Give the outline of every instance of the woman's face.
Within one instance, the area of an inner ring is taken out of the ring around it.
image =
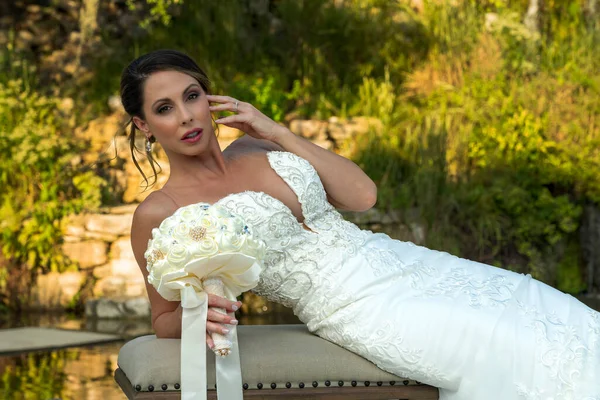
[[[147,137],[154,136],[166,151],[188,155],[198,154],[205,147],[213,133],[211,115],[206,94],[196,79],[184,73],[176,71],[160,71],[153,74],[147,78],[144,87],[144,101],[143,108],[145,120],[134,116],[134,121]]]

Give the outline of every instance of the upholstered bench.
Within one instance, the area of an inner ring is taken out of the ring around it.
[[[256,325],[238,327],[239,346],[245,398],[294,399],[392,399],[427,400],[438,399],[438,389],[387,373],[361,357],[310,333],[304,325]],[[123,346],[118,356],[118,368],[115,372],[115,379],[129,399],[180,399],[180,339],[158,339],[152,335],[135,338]],[[209,388],[208,398],[216,400],[214,354],[207,351],[207,380]]]

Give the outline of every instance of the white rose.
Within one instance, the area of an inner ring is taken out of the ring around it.
[[[209,214],[218,220],[222,218],[230,218],[231,214],[228,210],[221,206],[215,205],[214,205],[208,209]]]
[[[167,236],[162,235],[155,227],[157,233],[152,240],[152,248],[160,251],[165,255],[167,254],[170,248],[173,239]]]
[[[171,270],[177,270],[183,268],[190,258],[190,255],[186,247],[180,244],[173,244],[170,249],[167,255],[167,260]]]
[[[244,252],[245,254],[256,257],[256,258],[260,259],[264,258],[265,252],[266,252],[266,248],[265,244],[261,241],[247,235],[248,236],[245,243]]]
[[[177,217],[179,221],[183,221],[189,223],[198,218],[198,211],[194,204],[190,206],[188,206],[178,209],[177,212],[173,215]]]
[[[218,220],[213,216],[207,213],[200,217],[198,222],[199,226],[200,226],[206,229],[206,234],[212,236],[214,236],[217,231],[217,222]]]
[[[178,243],[183,244],[187,244],[192,241],[190,235],[189,237],[190,228],[187,223],[183,222],[180,222],[179,224],[174,227],[173,231],[172,236]]]
[[[230,244],[234,249],[231,251],[239,252],[244,250],[247,238],[247,235],[237,234],[237,233],[233,235],[232,235],[231,239]]]
[[[152,276],[155,280],[160,281],[160,277],[164,274],[170,272],[170,266],[166,259],[162,259],[164,260],[159,260],[155,262],[152,266],[148,268],[149,274],[149,276]]]
[[[240,251],[246,240],[245,235],[240,235],[226,231],[220,231],[217,235],[217,242],[220,251],[225,253],[232,252],[236,252]]]
[[[217,244],[213,238],[208,236],[198,242],[194,242],[194,244],[190,247],[190,251],[193,257],[208,257],[214,255],[218,253],[219,249]]]
[[[158,229],[162,235],[170,235],[177,224],[177,219],[172,216],[171,216],[162,221]]]
[[[222,226],[225,226],[225,228],[228,232],[233,233],[241,233],[243,229],[244,225],[243,221],[239,218],[237,217],[234,217],[230,218],[223,218],[220,222]]]

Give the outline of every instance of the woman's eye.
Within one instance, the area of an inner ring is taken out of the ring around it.
[[[162,106],[159,108],[157,110],[158,113],[161,114],[169,110],[170,108],[170,106],[164,105],[166,106]]]
[[[188,97],[188,99],[192,100],[197,98],[200,96],[196,93],[191,93]]]

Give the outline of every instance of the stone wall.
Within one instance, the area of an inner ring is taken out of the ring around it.
[[[60,274],[55,273],[39,276],[34,289],[33,308],[54,309],[66,307],[74,302],[85,290],[86,314],[110,318],[127,317],[148,317],[149,309],[144,280],[133,254],[130,243],[130,232],[133,214],[137,204],[122,206],[107,208],[100,213],[75,215],[68,219],[62,248],[64,253],[79,266],[78,271],[71,271]]]

